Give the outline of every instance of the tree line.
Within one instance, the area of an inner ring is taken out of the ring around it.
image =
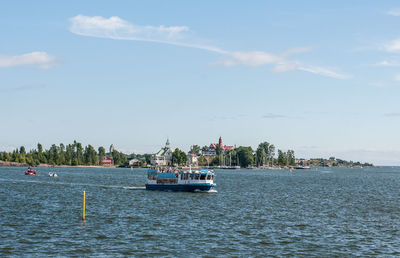
[[[41,164],[58,165],[68,165],[72,166],[83,165],[98,165],[101,160],[106,156],[108,156],[113,159],[115,165],[123,165],[127,160],[127,155],[115,150],[111,153],[106,153],[105,148],[101,146],[97,150],[90,144],[84,147],[83,147],[81,143],[75,141],[71,144],[65,145],[62,143],[58,145],[52,144],[50,148],[44,151],[42,144],[38,143],[36,149],[32,149],[28,153],[23,145],[18,149],[16,149],[11,152],[0,152],[0,160],[12,162],[25,163],[34,166]]]
[[[296,166],[294,151],[290,150],[286,151],[279,150],[276,157],[276,149],[274,145],[265,141],[259,144],[256,150],[254,150],[249,146],[240,146],[231,150],[223,151],[222,146],[217,145],[215,157],[211,157],[201,156],[199,159],[199,165],[204,166],[237,166],[244,167],[255,166],[259,167],[278,166]],[[193,145],[188,153],[193,153],[199,156],[201,155],[201,151],[206,151],[210,148],[204,145],[201,149],[199,145]]]
[[[26,151],[25,147],[23,146],[10,152],[0,152],[0,160],[13,162],[24,163],[34,166],[41,164],[78,166],[79,165],[102,165],[101,161],[107,156],[114,160],[114,165],[118,166],[127,165],[127,158],[135,158],[139,160],[138,166],[145,166],[151,163],[151,154],[132,154],[128,155],[113,149],[112,153],[106,153],[105,147],[101,146],[96,150],[92,145],[83,146],[80,142],[75,141],[71,144],[66,145],[62,143],[58,145],[53,144],[46,151],[40,143],[37,144],[37,148]],[[208,146],[201,147],[198,145],[193,145],[189,152],[200,156],[198,162],[200,166],[219,166],[221,165],[247,167],[252,166],[295,166],[295,161],[294,150],[289,150],[286,152],[278,150],[276,157],[276,149],[274,145],[267,142],[263,142],[258,145],[256,150],[246,146],[241,146],[230,150],[224,151],[221,146],[217,145],[216,156],[201,156],[201,151],[208,150]],[[188,157],[184,151],[177,148],[172,152],[172,164],[177,166],[186,165],[188,161]]]

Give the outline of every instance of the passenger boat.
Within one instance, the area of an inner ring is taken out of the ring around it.
[[[173,168],[152,168],[147,171],[147,177],[146,190],[153,190],[176,191],[186,191],[190,192],[199,191],[208,191],[215,187],[214,179],[215,175],[212,170],[180,170]]]
[[[26,172],[25,170],[25,175],[37,175],[37,174],[36,170],[34,170],[30,168],[28,168]]]

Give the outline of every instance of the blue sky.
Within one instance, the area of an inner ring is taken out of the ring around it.
[[[228,1],[201,1],[196,3],[180,1],[3,1],[0,10],[0,93],[2,105],[2,121],[0,125],[0,150],[9,150],[22,145],[32,149],[39,142],[47,148],[53,143],[70,143],[75,139],[85,144],[108,147],[111,143],[124,152],[149,153],[156,152],[169,136],[172,146],[187,151],[192,144],[207,145],[222,136],[226,144],[256,147],[262,141],[272,142],[280,149],[294,149],[297,157],[335,157],[390,165],[400,165],[400,4],[396,1],[257,1],[243,3]]]

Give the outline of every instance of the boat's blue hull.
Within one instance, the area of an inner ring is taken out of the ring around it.
[[[211,184],[146,184],[146,190],[151,190],[170,191],[185,191],[189,192],[200,191],[208,191],[215,185]]]

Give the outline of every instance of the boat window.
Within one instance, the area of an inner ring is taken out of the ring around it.
[[[190,174],[190,177],[193,181],[194,177],[194,174]]]
[[[208,176],[207,174],[207,180],[211,180],[212,175],[211,177],[210,173]]]
[[[148,179],[151,180],[156,180],[157,179],[157,175],[150,174],[149,176],[148,174]]]
[[[206,178],[206,174],[202,174],[200,177],[200,180],[205,180]]]

